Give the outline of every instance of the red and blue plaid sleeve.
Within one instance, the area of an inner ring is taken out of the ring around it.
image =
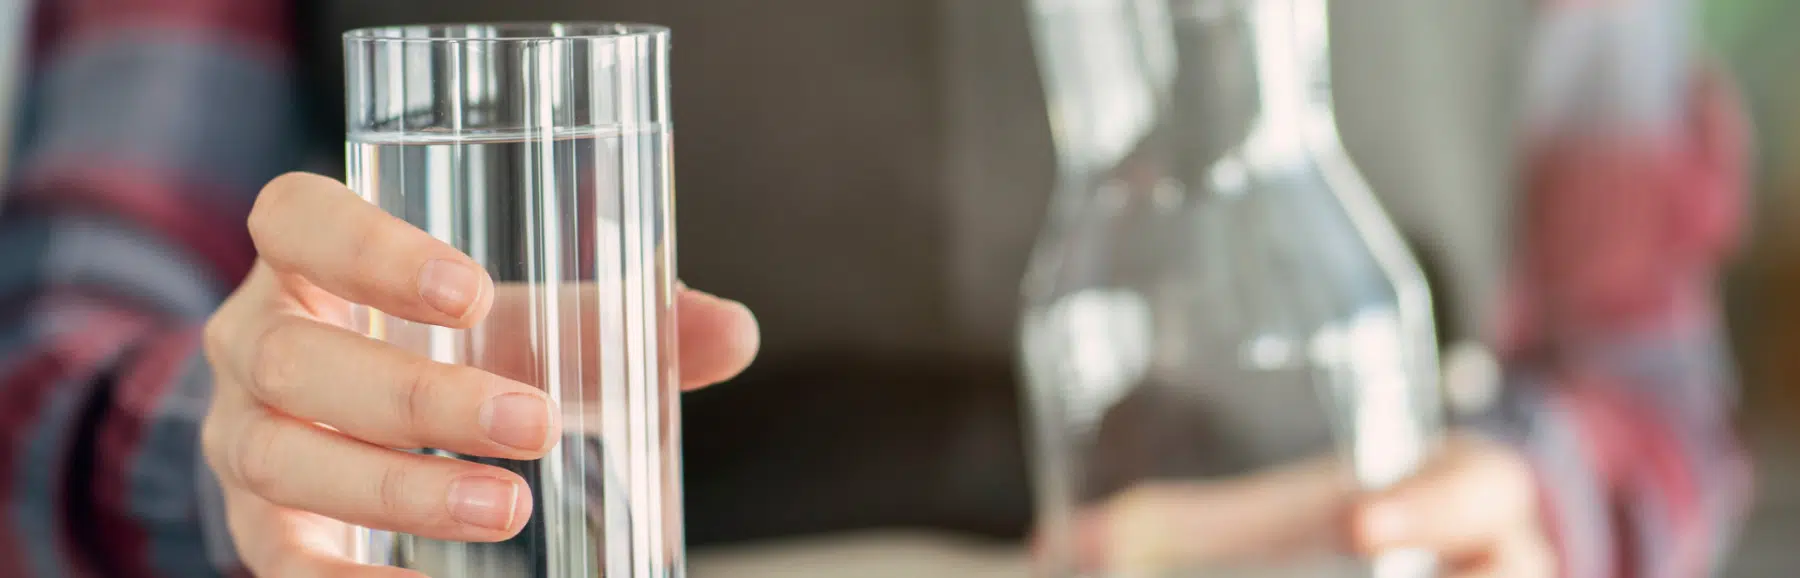
[[[234,556],[206,498],[216,487],[198,452],[199,424],[210,396],[210,374],[197,348],[199,326],[248,269],[255,254],[242,225],[260,184],[291,166],[298,132],[290,77],[288,5],[278,0],[61,0],[37,3],[17,141],[0,208],[0,576],[79,576],[204,577],[235,572]]]
[[[1638,132],[1573,131],[1534,142],[1527,161],[1517,269],[1500,346],[1508,365],[1506,390],[1495,412],[1480,421],[1519,446],[1535,462],[1543,490],[1545,521],[1562,553],[1565,575],[1571,578],[1696,578],[1717,574],[1750,496],[1749,461],[1734,433],[1735,378],[1719,321],[1717,271],[1738,240],[1747,139],[1735,99],[1726,94],[1722,80],[1702,73],[1689,100],[1691,113],[1672,130]]]

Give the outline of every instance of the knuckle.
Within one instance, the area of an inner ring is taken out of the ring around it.
[[[201,351],[210,366],[219,371],[229,371],[235,375],[243,369],[241,353],[246,352],[242,338],[244,330],[249,327],[250,322],[262,313],[251,309],[252,304],[246,302],[243,296],[234,294],[223,302],[205,322],[201,331]]]
[[[292,400],[294,393],[300,386],[298,377],[303,361],[298,353],[303,350],[305,337],[304,322],[295,319],[279,318],[270,322],[255,339],[250,376],[250,388],[257,398],[270,406],[282,407]]]
[[[220,319],[224,311],[223,306],[219,313],[215,313],[204,325],[202,329],[202,351],[211,365],[217,367],[224,357],[225,347],[229,340],[226,324]]]
[[[228,465],[220,458],[224,457],[227,446],[225,429],[215,410],[203,419],[201,426],[201,437],[202,451],[210,467],[217,473],[224,474]]]
[[[244,488],[257,495],[271,498],[279,488],[280,477],[279,460],[275,458],[281,450],[286,428],[274,419],[255,419],[250,422],[237,442],[231,458],[236,477]]]
[[[394,410],[398,420],[398,424],[405,428],[407,438],[416,438],[430,430],[430,421],[433,385],[444,371],[434,362],[422,359],[410,361],[405,370],[405,378],[399,381],[395,391]]]
[[[401,241],[399,233],[403,224],[384,214],[368,213],[364,218],[356,219],[348,236],[353,241],[349,246],[349,273],[353,274],[353,279],[371,283],[394,276],[394,265],[382,257],[391,253],[393,246]]]
[[[388,517],[406,517],[414,514],[409,507],[408,497],[418,492],[412,487],[415,479],[413,470],[405,467],[391,466],[384,468],[379,477],[376,493],[378,511]]]
[[[272,179],[261,189],[253,205],[247,221],[248,228],[254,237],[271,232],[277,218],[291,201],[305,186],[308,176],[301,173],[287,173]]]

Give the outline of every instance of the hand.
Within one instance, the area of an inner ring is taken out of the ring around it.
[[[1353,489],[1338,459],[1328,456],[1238,477],[1214,480],[1152,481],[1132,486],[1080,514],[1075,523],[1072,548],[1073,562],[1084,571],[1099,574],[1129,576],[1156,576],[1203,568],[1210,572],[1223,572],[1226,568],[1265,566],[1289,568],[1342,557],[1335,540],[1344,505],[1349,502]],[[1039,549],[1053,544],[1040,542]]]
[[[1366,556],[1402,549],[1421,549],[1436,553],[1446,578],[1551,578],[1557,574],[1557,561],[1541,526],[1535,479],[1528,464],[1509,448],[1474,438],[1454,438],[1422,472],[1397,485],[1359,500],[1352,517],[1354,547]]]
[[[231,531],[245,564],[257,575],[289,577],[417,576],[410,571],[356,565],[347,555],[349,524],[455,541],[486,542],[506,539],[519,531],[534,507],[520,477],[499,468],[394,450],[429,446],[465,454],[511,459],[537,459],[559,440],[560,418],[541,389],[508,378],[504,359],[485,370],[434,362],[347,329],[353,302],[423,324],[454,328],[520,326],[519,320],[505,318],[527,309],[508,300],[524,292],[496,288],[483,269],[465,255],[366,202],[338,182],[312,175],[294,174],[276,179],[263,190],[248,222],[262,261],[206,325],[206,351],[215,372],[215,394],[203,430],[205,456],[223,484]],[[678,296],[681,385],[692,388],[727,379],[746,367],[759,345],[755,320],[743,305],[683,289]]]
[[[1539,527],[1535,483],[1527,465],[1507,448],[1474,439],[1457,438],[1447,444],[1420,473],[1384,491],[1360,496],[1339,459],[1331,455],[1241,477],[1217,480],[1144,483],[1134,486],[1083,512],[1074,525],[1073,562],[1084,569],[1127,575],[1155,575],[1178,569],[1264,567],[1304,569],[1335,575],[1345,547],[1368,558],[1396,550],[1424,550],[1437,554],[1445,578],[1551,578],[1556,561]],[[1342,530],[1347,508],[1351,522],[1347,540]]]

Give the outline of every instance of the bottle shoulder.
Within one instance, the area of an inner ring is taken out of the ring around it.
[[[1191,293],[1264,292],[1300,287],[1349,296],[1359,301],[1389,298],[1403,281],[1384,267],[1381,248],[1342,201],[1324,171],[1311,167],[1253,172],[1227,166],[1209,171],[1207,180],[1164,178],[1145,183],[1111,179],[1095,184],[1081,207],[1067,212],[1040,236],[1027,289],[1027,300],[1042,300],[1094,287],[1144,288],[1173,285]]]

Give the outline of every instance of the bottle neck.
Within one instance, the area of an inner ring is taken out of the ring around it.
[[[1198,186],[1221,174],[1228,183],[1231,172],[1207,174],[1231,159],[1257,167],[1283,166],[1338,146],[1331,101],[1326,0],[1034,0],[1034,31],[1059,159],[1061,187],[1051,217],[1054,224],[1080,215],[1097,194],[1119,188],[1106,183],[1123,184],[1125,189],[1148,190],[1167,177]]]
[[[1183,66],[1164,104],[1167,126],[1178,145],[1178,163],[1198,165],[1233,154],[1269,160],[1305,154],[1312,145],[1336,143],[1330,76],[1327,0],[1177,0],[1169,4],[1182,11],[1172,15]]]

